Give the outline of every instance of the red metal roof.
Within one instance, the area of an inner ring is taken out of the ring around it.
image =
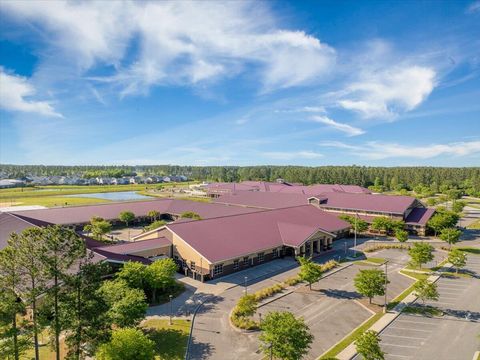
[[[176,224],[177,223],[167,224],[168,228],[179,236],[204,257],[211,262],[217,262],[242,256],[278,246],[284,245],[284,241],[289,243],[286,245],[295,246],[300,245],[310,235],[319,230],[332,232],[348,228],[348,223],[311,205],[299,206],[273,210],[267,210],[254,213],[222,217]]]
[[[413,204],[416,199],[414,197],[406,196],[400,196],[373,194],[358,194],[333,192],[331,193],[324,193],[319,196],[328,198],[319,205],[332,208],[346,209],[362,211],[401,214],[403,215],[408,208]]]
[[[140,251],[150,250],[153,249],[169,245],[171,245],[171,241],[164,237],[158,237],[158,238],[139,241],[132,242],[128,242],[120,244],[109,245],[96,248],[93,249],[96,250],[100,249],[107,251],[118,254],[123,254],[125,255],[130,254],[134,254]]]
[[[21,213],[11,213],[17,215],[56,224],[80,224],[87,223],[93,216],[98,216],[108,220],[113,220],[118,218],[120,212],[125,211],[132,211],[137,217],[142,216],[146,216],[150,210],[156,210],[161,213],[165,213],[179,215],[184,212],[191,211],[198,213],[203,218],[207,218],[259,211],[252,208],[246,208],[203,202],[174,199],[160,199],[156,200],[129,202],[123,202],[108,204],[69,207],[21,211]]]
[[[414,208],[410,213],[405,220],[406,224],[414,225],[418,225],[425,226],[429,219],[431,218],[435,211],[435,209],[429,208]]]
[[[233,194],[223,195],[214,200],[216,203],[229,204],[244,206],[255,207],[267,209],[285,208],[286,207],[298,206],[308,204],[308,200],[309,196],[304,194],[290,193],[255,192],[250,191],[238,191]]]

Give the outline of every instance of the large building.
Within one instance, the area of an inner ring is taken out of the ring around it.
[[[354,185],[324,184],[306,185],[290,183],[286,182],[279,178],[276,182],[252,181],[245,181],[238,183],[231,182],[229,183],[213,183],[206,186],[207,195],[211,197],[216,197],[235,193],[239,191],[262,192],[299,194],[310,195],[315,195],[326,192],[366,193],[367,194],[371,193],[370,190],[360,186]]]
[[[255,192],[249,191],[237,191],[230,194],[226,194],[215,198],[215,202],[219,204],[241,206],[256,209],[275,209],[306,204],[310,204],[328,212],[357,216],[370,223],[377,217],[384,216],[392,219],[404,221],[408,230],[414,234],[425,235],[428,220],[434,214],[434,209],[427,208],[415,198],[410,196],[399,196],[375,194],[339,192],[335,191],[312,195],[289,193]]]
[[[163,250],[163,254],[151,252],[152,256],[167,255],[173,257],[178,263],[185,274],[200,280],[210,279],[244,269],[277,258],[287,256],[304,256],[313,257],[331,248],[334,239],[343,236],[349,231],[350,225],[346,222],[311,205],[298,206],[208,219],[200,221],[192,221],[169,224],[165,226],[137,236],[136,240],[144,240],[166,244],[166,240],[170,240],[171,248],[167,250],[164,246],[159,252]]]

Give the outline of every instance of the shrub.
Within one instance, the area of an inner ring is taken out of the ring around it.
[[[409,245],[397,244],[374,244],[376,245],[372,245],[366,246],[363,250],[363,251],[368,253],[370,252],[374,252],[379,250],[388,249],[403,249],[401,250],[408,249],[406,250],[410,249],[410,246]]]
[[[303,282],[303,280],[298,276],[295,276],[288,278],[282,282],[288,286],[293,286],[299,283]]]
[[[340,263],[334,260],[330,260],[325,263],[320,265],[319,265],[322,272],[325,272],[330,270],[340,265]]]
[[[262,289],[254,293],[254,294],[256,301],[260,301],[264,299],[282,291],[286,288],[284,284],[275,284],[275,285],[265,288]]]

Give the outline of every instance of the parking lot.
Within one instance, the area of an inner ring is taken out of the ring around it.
[[[389,325],[381,334],[381,346],[386,355],[386,359],[420,360],[424,359],[449,360],[463,359],[470,360],[479,348],[480,342],[477,336],[480,332],[480,280],[478,276],[480,272],[480,256],[469,255],[466,270],[475,277],[447,278],[443,277],[437,281],[439,296],[439,301],[427,301],[426,304],[435,306],[445,312],[443,317],[430,317],[407,314],[402,314]]]

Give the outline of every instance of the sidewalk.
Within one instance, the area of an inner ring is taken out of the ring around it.
[[[410,293],[407,297],[400,302],[397,306],[385,314],[367,330],[373,330],[378,333],[382,332],[385,328],[399,316],[404,308],[409,305],[413,303],[417,298],[414,294]],[[335,357],[340,360],[350,360],[354,358],[357,353],[356,348],[354,342],[353,342]],[[432,275],[427,279],[431,282],[436,282],[442,275]],[[444,264],[444,268],[447,268],[453,266],[449,263]]]

